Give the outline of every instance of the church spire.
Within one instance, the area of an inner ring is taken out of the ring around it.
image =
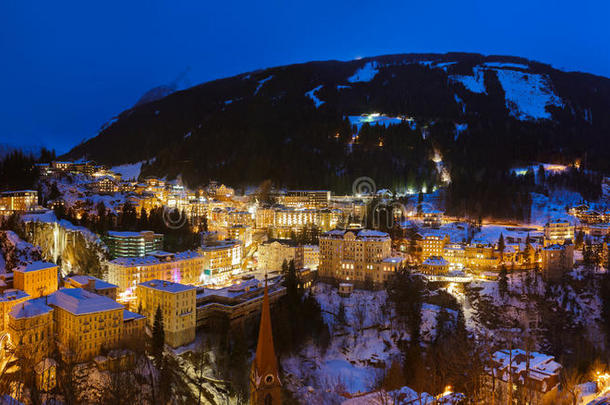
[[[267,276],[265,276],[265,284],[260,324],[256,354],[252,365],[250,381],[250,403],[254,405],[277,405],[281,404],[281,383],[279,376],[277,361],[274,348],[272,332],[267,280]]]

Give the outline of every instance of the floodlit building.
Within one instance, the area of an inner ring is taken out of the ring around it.
[[[423,263],[421,267],[422,272],[426,274],[435,275],[447,275],[449,268],[449,264],[447,260],[440,256],[429,256]]]
[[[433,256],[442,256],[444,252],[444,248],[447,243],[449,243],[449,235],[442,232],[432,230],[428,232],[423,235],[422,239],[418,241],[421,247],[421,262],[425,261],[428,257]]]
[[[34,190],[21,190],[17,191],[7,191],[0,193],[0,210],[25,211],[29,210],[37,206],[38,202],[38,192]]]
[[[45,297],[22,302],[14,306],[9,314],[8,331],[13,345],[28,351],[34,357],[35,361],[40,361],[44,358],[50,355],[53,349],[54,330],[53,315],[53,308],[47,305]]]
[[[13,307],[18,304],[23,302],[31,298],[28,294],[21,290],[13,289],[3,291],[0,295],[0,317],[1,327],[0,331],[5,331],[8,327],[9,318],[9,314]]]
[[[203,283],[219,284],[229,281],[232,275],[240,270],[243,256],[243,245],[241,241],[237,240],[225,240],[201,246],[199,251],[203,259],[203,274],[202,279]]]
[[[234,240],[238,240],[242,242],[244,247],[249,247],[252,242],[252,227],[245,225],[234,225],[227,228],[227,235],[228,239]]]
[[[281,241],[276,240],[263,243],[258,248],[258,268],[263,270],[274,271],[281,271],[284,260],[288,263],[293,260],[296,268],[301,268],[302,261],[299,255],[299,247],[290,241]]]
[[[123,257],[140,257],[145,256],[151,252],[163,249],[164,235],[155,233],[151,231],[130,232],[126,231],[109,231],[107,236],[104,238],[110,252],[112,258]]]
[[[402,258],[391,256],[391,237],[386,233],[373,230],[364,229],[355,231],[347,230],[335,230],[324,233],[320,238],[320,257],[319,274],[322,279],[332,279],[350,282],[364,282],[368,280],[374,283],[383,283],[394,272],[398,269],[403,262]]]
[[[568,220],[563,220],[559,219],[557,220],[549,221],[544,228],[545,239],[549,241],[550,244],[563,243],[567,240],[574,240],[574,228]]]
[[[465,254],[465,249],[463,245],[453,243],[449,243],[444,246],[443,253],[443,257],[448,263],[450,267],[458,268],[459,269],[463,268],[466,263]]]
[[[257,279],[251,279],[231,286],[218,289],[203,288],[198,290],[197,295],[197,326],[212,328],[228,323],[230,327],[234,327],[247,321],[254,319],[260,315],[260,308],[263,298],[263,285]],[[286,293],[286,288],[280,283],[276,282],[269,285],[269,296],[270,304],[273,305]]]
[[[118,286],[104,281],[92,276],[86,275],[75,275],[66,278],[64,281],[64,287],[69,288],[82,288],[88,291],[111,298],[116,301],[117,297]]]
[[[302,251],[302,268],[316,269],[319,267],[320,253],[319,246],[315,245],[304,245],[299,247]]]
[[[62,288],[48,296],[47,304],[54,309],[53,314],[57,342],[61,351],[72,356],[79,361],[87,361],[100,354],[103,349],[109,349],[117,347],[122,338],[123,316],[124,307],[112,299],[78,288]]]
[[[431,228],[439,228],[442,224],[444,215],[443,211],[432,210],[422,212],[423,220],[423,226]]]
[[[41,296],[50,294],[57,290],[58,286],[58,266],[52,263],[48,262],[37,261],[14,269],[14,288],[24,291],[34,299]]]
[[[145,281],[156,279],[167,281],[180,282],[187,284],[196,284],[200,283],[201,278],[204,267],[204,256],[200,253],[192,251],[187,251],[176,253],[172,253],[157,251],[143,257],[134,257],[128,258],[120,257],[113,260],[108,263],[108,281],[113,284],[117,285],[120,293],[129,290],[133,292],[138,284]]]
[[[484,241],[478,240],[480,241],[473,241],[465,247],[465,257],[466,267],[477,270],[489,270],[497,268],[500,262],[500,257],[494,253],[494,246]]]
[[[172,347],[179,347],[190,343],[195,340],[196,318],[196,288],[192,286],[160,280],[150,280],[137,285],[137,297],[138,307],[142,307],[142,313],[148,318],[149,328],[153,326],[157,309],[160,308],[162,313],[165,336],[165,342]]]
[[[301,208],[308,208],[319,209],[328,207],[331,195],[330,191],[324,190],[292,190],[286,192],[286,194],[277,197],[278,202],[288,207]]]

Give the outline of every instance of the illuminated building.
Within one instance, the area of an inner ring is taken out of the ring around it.
[[[190,343],[195,340],[196,318],[196,288],[192,286],[160,280],[150,280],[137,285],[137,297],[138,307],[142,307],[142,312],[148,319],[149,327],[153,327],[157,308],[160,308],[162,313],[165,336],[165,342],[172,347],[179,347]]]
[[[284,261],[289,262],[294,260],[295,268],[302,268],[302,259],[299,253],[299,248],[296,244],[289,241],[279,241],[274,241],[266,242],[258,246],[258,270],[278,271],[282,270],[282,265]]]
[[[447,260],[440,256],[429,256],[423,263],[421,267],[421,271],[426,274],[435,275],[444,275],[448,273],[449,268],[449,264]]]
[[[316,269],[319,267],[320,253],[319,246],[315,245],[304,245],[299,247],[302,251],[302,268]]]
[[[58,286],[58,266],[53,263],[38,261],[14,269],[14,279],[13,284],[15,288],[23,291],[33,298],[36,298],[41,296],[50,294],[57,290]]]
[[[430,211],[425,211],[422,213],[423,217],[423,226],[433,228],[438,228],[442,225],[444,213],[442,211],[432,210]]]
[[[496,268],[500,263],[499,257],[495,254],[493,246],[483,241],[471,241],[473,242],[465,247],[465,257],[466,267],[478,270],[488,270]]]
[[[353,282],[364,282],[368,280],[374,283],[381,283],[388,279],[390,275],[398,269],[404,259],[391,256],[391,237],[386,233],[373,230],[362,229],[358,231],[344,230],[335,230],[327,232],[320,236],[320,264],[318,270],[321,278]]]
[[[465,250],[464,246],[460,244],[455,244],[449,243],[444,246],[443,251],[443,257],[448,263],[450,267],[460,268],[459,269],[463,268],[466,262],[465,255]]]
[[[203,258],[203,275],[202,279],[205,284],[210,283],[214,284],[223,283],[229,281],[232,275],[238,272],[241,268],[243,253],[243,245],[241,241],[237,240],[224,240],[201,246],[199,251]]]
[[[118,286],[104,281],[92,276],[86,275],[75,275],[66,278],[64,281],[64,287],[69,288],[82,288],[88,291],[111,298],[116,301],[117,295]]]
[[[545,238],[550,241],[551,244],[558,243],[563,243],[567,240],[574,240],[574,228],[568,220],[564,220],[558,219],[547,223],[544,228]]]
[[[445,244],[449,243],[449,237],[447,234],[437,231],[428,231],[422,238],[419,242],[421,247],[421,260],[422,262],[431,256],[443,256]]]
[[[254,319],[260,315],[260,308],[263,298],[263,290],[262,286],[258,280],[254,279],[230,286],[218,289],[205,288],[202,290],[198,290],[197,299],[197,327],[206,327],[211,329],[223,325],[227,321],[231,328],[239,325],[243,325],[246,321]],[[274,305],[280,298],[286,294],[286,288],[279,283],[274,283],[269,285],[269,296],[270,304]]]
[[[256,209],[255,218],[255,224],[256,228],[261,229],[265,229],[269,227],[274,225],[275,219],[275,210],[268,206],[261,206]]]
[[[115,193],[119,191],[119,186],[117,182],[114,177],[105,175],[95,179],[90,186],[94,189],[93,190],[101,194],[111,194]]]
[[[291,191],[287,191],[285,195],[280,195],[277,199],[279,203],[291,208],[304,208],[319,209],[328,207],[330,199],[330,191],[324,190],[293,190]]]
[[[45,303],[45,298],[38,298],[19,303],[13,307],[9,314],[8,329],[12,344],[27,351],[37,362],[50,355],[53,349],[54,330],[53,313],[53,309]]]
[[[155,233],[151,231],[130,232],[122,231],[109,231],[107,236],[104,239],[109,249],[112,258],[123,257],[142,257],[154,251],[163,250],[164,235]]]
[[[30,210],[38,205],[38,192],[34,190],[21,190],[19,191],[5,191],[0,194],[0,210],[25,211]]]
[[[113,284],[117,284],[119,292],[134,291],[137,284],[150,280],[157,279],[166,281],[181,282],[187,284],[199,284],[204,266],[204,258],[202,254],[194,251],[187,251],[176,253],[161,252],[157,251],[143,257],[117,258],[108,263],[108,281]]]
[[[250,226],[242,225],[234,225],[227,228],[227,239],[238,240],[242,242],[244,247],[249,247],[252,242],[252,229]]]
[[[0,294],[0,317],[1,327],[0,331],[4,331],[8,328],[9,314],[12,309],[15,305],[23,302],[31,298],[30,296],[23,291],[15,289],[6,290]]]
[[[254,223],[254,221],[251,213],[247,211],[229,211],[226,216],[226,220],[227,226],[241,225],[248,226],[252,226]]]
[[[75,357],[79,361],[87,361],[100,354],[103,349],[109,349],[117,347],[122,338],[123,316],[124,307],[108,297],[101,296],[79,288],[63,288],[48,296],[47,304],[53,308],[53,317],[57,342],[61,351]]]

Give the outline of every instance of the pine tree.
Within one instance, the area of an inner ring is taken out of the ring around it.
[[[161,360],[163,355],[164,350],[165,336],[163,320],[163,315],[160,306],[157,306],[153,325],[152,336],[152,354],[158,364],[161,364]]]
[[[499,273],[499,278],[498,285],[499,291],[501,296],[504,297],[508,291],[508,285],[507,272],[506,268],[503,264]]]
[[[346,312],[344,303],[341,301],[339,305],[337,316],[337,322],[341,325],[345,325],[347,322]]]

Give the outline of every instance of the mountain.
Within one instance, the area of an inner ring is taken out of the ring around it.
[[[347,191],[357,176],[373,177],[379,187],[416,190],[475,176],[503,176],[516,164],[545,161],[568,164],[580,159],[589,167],[606,173],[610,168],[610,150],[607,146],[610,133],[610,79],[589,74],[557,70],[549,65],[517,57],[460,53],[388,55],[349,61],[323,61],[269,68],[209,82],[137,105],[123,112],[95,137],[73,148],[64,159],[90,159],[113,166],[144,161],[141,175],[180,176],[191,186],[215,179],[235,185],[254,185],[266,179],[287,187],[328,187],[338,191]]]

